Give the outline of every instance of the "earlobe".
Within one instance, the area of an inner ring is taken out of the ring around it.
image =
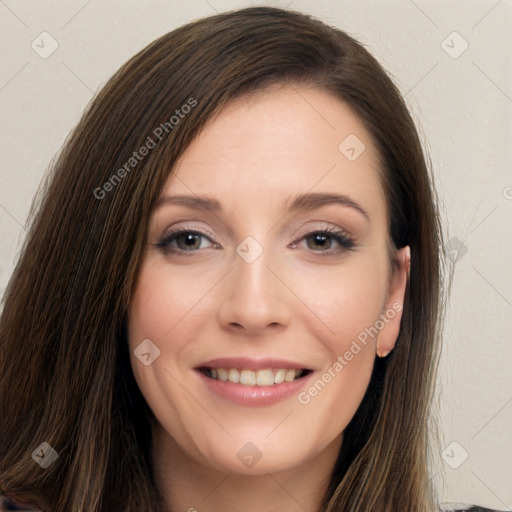
[[[377,355],[379,358],[383,358],[387,356],[392,351],[388,349],[389,350],[382,351],[379,349],[377,349]]]
[[[377,356],[382,358],[387,356],[394,348],[399,332],[405,295],[405,291],[410,272],[410,247],[406,246],[397,251],[396,258],[398,265],[394,268],[388,293],[385,307],[381,314],[383,326],[378,335],[376,347]]]

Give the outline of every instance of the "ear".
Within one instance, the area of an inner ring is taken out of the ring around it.
[[[390,283],[383,311],[381,313],[381,318],[384,325],[380,331],[377,338],[376,350],[379,357],[386,357],[394,348],[399,333],[404,301],[406,285],[410,272],[410,246],[405,246],[396,252],[396,263],[393,267]]]

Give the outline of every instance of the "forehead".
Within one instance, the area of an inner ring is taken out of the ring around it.
[[[286,198],[310,191],[346,194],[363,203],[376,215],[383,213],[385,202],[379,176],[379,158],[371,138],[361,121],[348,106],[332,95],[314,88],[295,88],[286,86],[259,96],[243,97],[233,101],[212,120],[181,156],[165,187],[165,193],[184,194],[213,195],[233,207],[255,208],[283,206]]]

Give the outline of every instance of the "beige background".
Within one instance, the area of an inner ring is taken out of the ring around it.
[[[289,0],[261,2],[216,0],[80,1],[0,0],[0,46],[3,63],[0,74],[0,102],[2,117],[0,192],[0,292],[4,290],[24,235],[24,225],[32,199],[46,167],[93,96],[119,66],[153,39],[192,19],[235,8],[256,5],[274,5],[311,13],[341,28],[365,43],[391,74],[404,93],[430,149],[446,220],[447,240],[456,237],[450,244],[452,259],[458,255],[440,372],[439,405],[442,437],[438,454],[436,479],[444,502],[472,503],[502,510],[512,510],[512,275],[510,259],[512,252],[511,214],[512,210],[511,131],[512,87],[511,80],[512,0],[433,1],[421,0],[380,1]],[[59,45],[48,57],[53,40]]]

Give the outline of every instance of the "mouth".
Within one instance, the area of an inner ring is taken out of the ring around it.
[[[248,386],[273,386],[294,381],[303,378],[313,371],[305,368],[299,368],[295,369],[291,368],[267,368],[255,370],[240,368],[227,368],[219,367],[215,368],[207,367],[199,367],[198,370],[208,378],[215,380]]]
[[[229,357],[217,359],[202,363],[194,368],[201,380],[207,391],[237,404],[250,407],[268,406],[295,396],[313,378],[314,370],[303,366],[300,362],[287,361],[282,359],[266,358]]]

